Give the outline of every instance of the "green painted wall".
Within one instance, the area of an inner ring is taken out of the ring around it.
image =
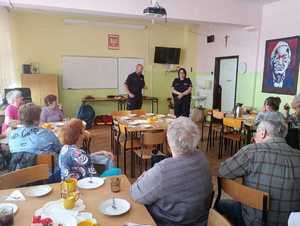
[[[112,18],[89,17],[60,15],[56,14],[46,14],[26,12],[13,12],[11,15],[12,38],[16,68],[18,74],[21,75],[21,64],[34,62],[39,63],[40,69],[40,73],[59,75],[61,81],[62,71],[61,59],[63,55],[97,56],[102,57],[136,57],[145,59],[145,80],[148,88],[145,92],[145,95],[158,97],[160,102],[159,107],[159,112],[164,113],[168,112],[166,98],[170,96],[170,85],[177,73],[166,72],[166,68],[162,65],[153,64],[155,46],[162,46],[182,48],[182,57],[181,61],[182,65],[189,69],[195,68],[196,62],[196,44],[197,36],[190,31],[193,27],[189,25],[171,23],[151,24],[149,22],[134,20],[123,20]],[[117,94],[117,89],[65,90],[61,89],[61,82],[60,83],[60,99],[68,116],[73,116],[80,105],[81,98],[87,95],[102,97],[109,95]],[[90,25],[65,25],[63,21],[65,18],[89,20],[90,21],[104,21],[116,23],[137,24],[146,24],[147,28],[144,30],[136,30],[112,27],[102,27]],[[120,35],[120,50],[108,50],[107,45],[107,34],[114,33]],[[110,103],[99,103],[94,105],[95,109],[98,114],[108,114],[117,109],[117,106]],[[145,109],[150,112],[150,104],[145,104]]]

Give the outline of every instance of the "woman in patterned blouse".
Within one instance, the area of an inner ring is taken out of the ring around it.
[[[68,178],[73,178],[80,179],[91,176],[95,176],[97,173],[92,162],[92,158],[97,159],[97,163],[105,165],[107,170],[113,168],[113,155],[109,152],[101,151],[94,153],[90,156],[83,150],[77,147],[76,143],[77,144],[83,135],[84,126],[82,121],[78,119],[72,119],[59,131],[59,137],[62,144],[64,144],[59,155],[59,167],[61,171],[61,179],[64,180]]]

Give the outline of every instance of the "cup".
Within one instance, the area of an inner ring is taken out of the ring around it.
[[[0,210],[0,226],[10,226],[14,224],[14,218],[13,207],[9,206],[6,207]]]
[[[63,199],[64,208],[67,209],[73,209],[75,206],[76,201],[76,197],[74,196],[69,196]]]
[[[77,189],[77,180],[74,178],[71,178],[67,179],[65,181],[61,182],[61,194],[64,195],[68,195],[68,194],[76,191]]]
[[[84,220],[86,221],[83,221],[77,224],[79,225],[76,226],[94,226],[93,222],[89,220]]]
[[[117,192],[121,191],[120,190],[120,178],[118,177],[112,177],[111,180],[111,191],[116,193]]]

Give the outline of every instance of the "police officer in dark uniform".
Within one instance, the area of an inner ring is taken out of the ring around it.
[[[143,65],[139,64],[138,64],[136,66],[136,71],[128,76],[125,82],[125,89],[127,90],[128,96],[127,106],[127,110],[131,110],[140,109],[142,106],[143,100],[143,96],[142,91],[145,87],[144,75],[142,74],[143,72]]]
[[[182,116],[189,117],[190,111],[191,96],[192,88],[192,83],[190,79],[185,76],[187,76],[187,72],[184,68],[180,68],[178,72],[178,78],[175,78],[172,84],[172,93],[174,100],[174,112],[177,118],[178,117]]]

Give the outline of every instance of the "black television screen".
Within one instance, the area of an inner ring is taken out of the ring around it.
[[[154,63],[165,64],[179,64],[180,56],[181,49],[179,48],[175,48],[159,47],[155,47],[155,56]]]

